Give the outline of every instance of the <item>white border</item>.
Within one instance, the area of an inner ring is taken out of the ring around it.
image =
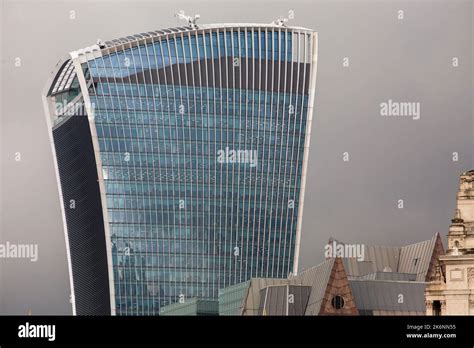
[[[304,148],[303,167],[301,180],[300,197],[299,201],[300,201],[297,225],[295,247],[293,267],[293,275],[297,276],[301,236],[302,218],[303,220],[304,201],[306,180],[307,174],[307,168],[309,156],[309,151],[313,113],[313,108],[314,104],[316,83],[317,67],[318,43],[318,32],[311,33],[312,45],[311,73],[308,93],[309,95],[306,130],[305,143]]]

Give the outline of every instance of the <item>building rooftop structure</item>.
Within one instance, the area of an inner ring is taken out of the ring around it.
[[[159,315],[166,316],[213,316],[219,314],[218,309],[218,300],[206,299],[193,298],[191,299],[187,299],[186,301],[181,303],[179,302],[168,305],[161,308]]]
[[[360,315],[424,315],[425,311],[424,291],[426,286],[425,282],[398,280],[379,280],[355,279],[349,281],[353,297]]]
[[[254,278],[248,281],[220,290],[219,301],[219,315],[299,315],[352,315],[424,315],[425,311],[424,291],[427,283],[434,275],[436,271],[435,263],[438,256],[445,254],[440,236],[437,232],[431,239],[402,247],[366,246],[364,261],[353,258],[331,257],[320,263],[286,279]]]
[[[276,21],[268,24],[256,23],[224,23],[210,24],[191,26],[181,26],[136,34],[114,39],[105,41],[98,39],[96,43],[90,46],[71,52],[70,54],[72,58],[80,58],[82,62],[99,57],[103,55],[107,55],[114,52],[116,48],[125,45],[130,48],[170,37],[181,36],[188,32],[196,33],[213,32],[222,31],[222,30],[239,28],[241,30],[267,30],[269,29],[278,31],[281,30],[295,31],[304,34],[312,34],[314,30],[307,28],[289,25]]]
[[[364,246],[365,250],[364,254],[366,258],[362,262],[354,258],[343,258],[345,268],[349,276],[362,276],[376,272],[410,274],[416,274],[416,280],[424,282],[429,280],[434,273],[436,260],[436,255],[444,254],[444,249],[440,235],[437,232],[431,239],[424,241],[400,247],[373,246],[369,245]]]
[[[307,28],[274,23],[265,24],[259,23],[217,23],[213,24],[196,25],[196,27],[186,26],[182,26],[146,32],[142,33],[119,38],[103,42],[103,47],[99,47],[102,45],[97,44],[91,47],[108,48],[124,44],[135,42],[142,40],[175,34],[179,34],[183,32],[201,30],[201,31],[210,30],[230,28],[267,28],[279,30],[284,29],[298,30],[302,32],[313,32],[313,30]]]

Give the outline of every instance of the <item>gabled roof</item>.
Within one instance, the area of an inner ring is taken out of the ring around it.
[[[304,315],[421,315],[425,313],[424,293],[427,282],[435,270],[437,256],[445,252],[438,232],[429,240],[401,247],[364,246],[364,261],[359,261],[355,258],[332,257],[319,264],[302,271],[296,275],[291,275],[288,279],[254,278],[246,282],[222,290],[219,299],[223,306],[221,314],[246,315],[258,315],[259,311],[268,315],[285,313],[292,314],[302,311],[308,290],[310,290]],[[290,287],[295,294],[298,290],[300,296],[297,309],[286,310],[284,293],[289,293]],[[345,303],[342,308],[337,308],[332,301],[339,296]]]
[[[330,258],[324,262],[307,269],[301,272],[296,276],[290,278],[303,285],[312,287],[306,311],[306,315],[318,315],[328,284],[334,264],[336,258]]]
[[[421,242],[402,247],[400,253],[400,259],[397,271],[401,273],[411,273],[417,275],[417,281],[426,281],[431,261],[439,234],[435,234],[431,239]]]
[[[411,274],[416,274],[416,281],[427,281],[433,269],[433,264],[437,255],[444,254],[444,251],[439,233],[436,233],[431,239],[417,243],[401,247],[390,247],[366,245],[365,249],[364,261],[360,261],[355,258],[343,258],[344,266],[348,276],[353,277],[360,277],[371,273],[380,272],[391,272]],[[344,244],[342,242],[337,243]]]
[[[360,261],[355,258],[343,258],[344,265],[349,276],[360,276],[374,272],[393,271],[397,271],[400,254],[400,248],[396,247],[375,246],[365,245],[364,261]]]

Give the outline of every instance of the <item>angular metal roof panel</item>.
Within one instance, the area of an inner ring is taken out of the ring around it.
[[[425,301],[424,294],[426,283],[422,282],[404,281],[390,281],[368,280],[349,280],[349,281],[358,310],[369,311],[392,311],[425,313]]]
[[[359,261],[355,258],[342,258],[342,259],[346,273],[348,277],[351,276],[357,277],[373,273],[375,272],[375,268],[373,262],[371,261]]]
[[[400,262],[398,270],[401,273],[412,273],[417,274],[417,281],[425,281],[426,277],[434,250],[437,236],[436,234],[432,239],[414,244],[402,247],[400,257]]]
[[[312,287],[305,315],[318,315],[321,307],[321,305],[330,277],[334,264],[335,258],[330,258],[324,262],[301,272],[296,276],[291,277],[290,279],[298,284]]]
[[[250,285],[250,280],[245,282],[239,283],[219,290],[219,294],[218,298],[219,302],[219,315],[241,315],[246,299]]]
[[[297,315],[301,316],[305,314],[308,301],[311,290],[311,286],[293,285],[278,285],[276,286],[271,286],[264,288],[260,291],[260,298],[259,315],[291,315],[289,316]],[[292,300],[290,302],[290,295]]]
[[[369,246],[365,246],[364,261],[360,261],[355,258],[343,258],[344,266],[348,276],[359,277],[370,273],[387,271],[400,273],[415,274],[417,275],[416,281],[425,281],[435,247],[438,234],[435,234],[431,239],[417,243],[401,247]]]
[[[266,287],[274,285],[286,285],[289,283],[288,279],[264,278],[252,278],[250,281],[250,286],[249,286],[247,295],[245,299],[244,306],[242,313],[244,315],[258,315],[259,308],[260,304],[260,290]]]
[[[381,280],[402,281],[416,281],[417,275],[415,274],[406,273],[390,272],[374,272],[358,277],[350,277],[351,279],[358,280]]]
[[[187,315],[218,315],[218,301],[210,299],[191,298],[182,303],[175,303],[162,307],[160,311],[160,315],[182,316]]]
[[[400,252],[400,248],[396,247],[374,246],[365,246],[365,261],[373,261],[374,271],[383,271],[388,268],[395,272],[398,268],[399,256]]]

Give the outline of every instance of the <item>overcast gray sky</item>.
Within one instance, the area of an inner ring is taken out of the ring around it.
[[[437,232],[445,236],[454,211],[459,173],[473,168],[473,1],[443,1],[264,1],[260,0],[204,1],[23,1],[1,0],[1,38],[2,42],[0,158],[0,242],[39,244],[39,260],[0,259],[0,314],[25,314],[30,308],[33,314],[71,314],[64,237],[52,158],[40,93],[57,61],[70,51],[94,44],[98,37],[105,40],[156,29],[176,26],[175,12],[200,13],[200,23],[243,22],[269,22],[293,10],[295,15],[292,24],[316,29],[320,35],[317,86],[304,214],[300,269],[322,261],[324,245],[330,236],[350,242],[384,245],[403,245],[427,239]],[[420,103],[420,120],[405,117],[381,117],[380,104],[389,100]],[[403,199],[404,209],[398,209],[398,199]],[[349,152],[349,161],[343,161],[343,152]],[[344,57],[349,58],[349,66],[343,67]],[[453,57],[458,58],[459,66],[453,67]],[[16,152],[21,153],[21,161],[15,161]],[[21,66],[15,67],[16,58],[21,58]],[[453,161],[453,152],[458,153],[459,161]],[[76,19],[70,19],[73,10]]]

